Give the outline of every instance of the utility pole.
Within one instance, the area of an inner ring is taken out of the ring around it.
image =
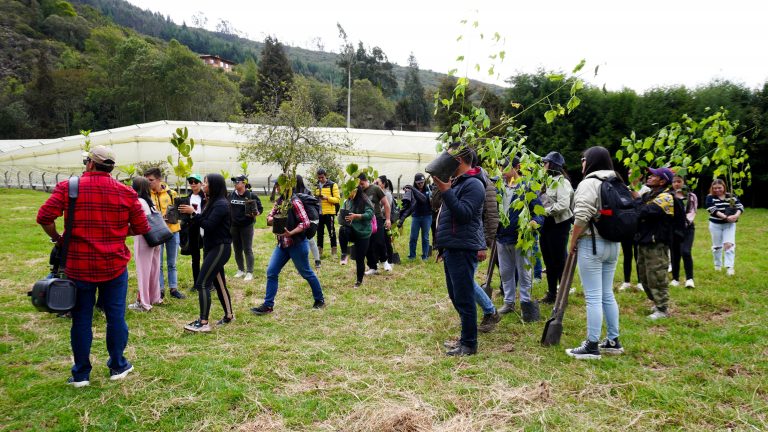
[[[354,59],[354,47],[348,42],[348,38],[346,33],[342,26],[337,22],[337,27],[339,31],[339,37],[343,39],[344,43],[341,48],[341,54],[340,54],[347,64],[348,80],[347,115],[346,124],[348,129],[351,128],[351,70]]]

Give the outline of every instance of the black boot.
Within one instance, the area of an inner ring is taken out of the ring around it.
[[[548,292],[540,301],[541,303],[550,304],[554,304],[556,300],[556,293],[552,292]]]
[[[522,302],[520,303],[523,321],[527,323],[538,321],[540,320],[540,315],[538,302],[534,301],[529,302]]]

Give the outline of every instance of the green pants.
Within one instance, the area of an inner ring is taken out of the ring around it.
[[[639,245],[637,258],[638,276],[649,299],[654,302],[658,310],[666,313],[669,299],[667,272],[669,261],[668,252],[668,246],[660,243],[655,244]]]

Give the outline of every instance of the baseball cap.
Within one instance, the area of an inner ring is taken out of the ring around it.
[[[189,176],[186,179],[188,182],[192,180],[202,183],[202,177],[198,174],[193,174]]]
[[[671,184],[674,178],[674,174],[669,168],[664,167],[655,169],[653,168],[648,168],[648,171],[652,174],[657,176],[665,180],[667,185]]]
[[[231,180],[231,181],[235,183],[240,182],[247,182],[248,180],[247,176],[243,175],[239,175],[241,176],[232,177]]]
[[[422,173],[417,173],[414,178],[414,182],[425,181],[425,175]]]
[[[113,150],[109,148],[102,145],[98,145],[90,149],[90,151],[83,155],[89,158],[94,162],[105,165],[114,165],[116,160]]]

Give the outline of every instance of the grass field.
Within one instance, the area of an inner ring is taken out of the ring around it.
[[[621,314],[621,339],[627,354],[591,362],[571,360],[562,349],[578,345],[585,336],[584,296],[571,296],[561,347],[543,348],[538,344],[543,323],[523,324],[517,316],[506,316],[493,333],[480,335],[478,355],[461,359],[445,357],[442,342],[459,333],[459,320],[448,299],[441,264],[416,262],[395,266],[393,273],[367,277],[363,286],[354,290],[354,265],[343,267],[329,257],[318,272],[329,307],[313,311],[310,289],[289,264],[283,273],[273,315],[254,317],[247,310],[261,302],[265,289],[265,268],[275,241],[267,229],[257,230],[255,242],[256,268],[255,281],[229,280],[236,316],[235,322],[210,334],[184,334],[181,326],[198,316],[196,295],[181,301],[173,299],[147,313],[126,312],[131,334],[126,354],[136,369],[124,382],[109,382],[104,341],[105,321],[100,315],[94,321],[91,386],[77,390],[65,385],[71,363],[68,320],[34,311],[26,295],[33,282],[45,274],[50,243],[34,219],[46,193],[2,189],[0,213],[0,430],[155,430],[332,431],[631,430],[768,430],[768,291],[766,284],[768,265],[764,247],[768,237],[768,211],[748,209],[738,227],[736,277],[713,272],[705,213],[699,212],[694,254],[697,288],[671,288],[671,318],[658,322],[647,321],[649,303],[641,292],[617,293]],[[179,261],[180,286],[191,286],[191,270],[186,256]],[[214,297],[211,318],[217,320],[223,312]],[[397,250],[407,256],[407,237],[398,239]],[[132,265],[129,298],[135,298],[136,288]],[[544,294],[545,283],[533,287],[537,298]],[[233,258],[227,266],[228,276],[236,271]]]

